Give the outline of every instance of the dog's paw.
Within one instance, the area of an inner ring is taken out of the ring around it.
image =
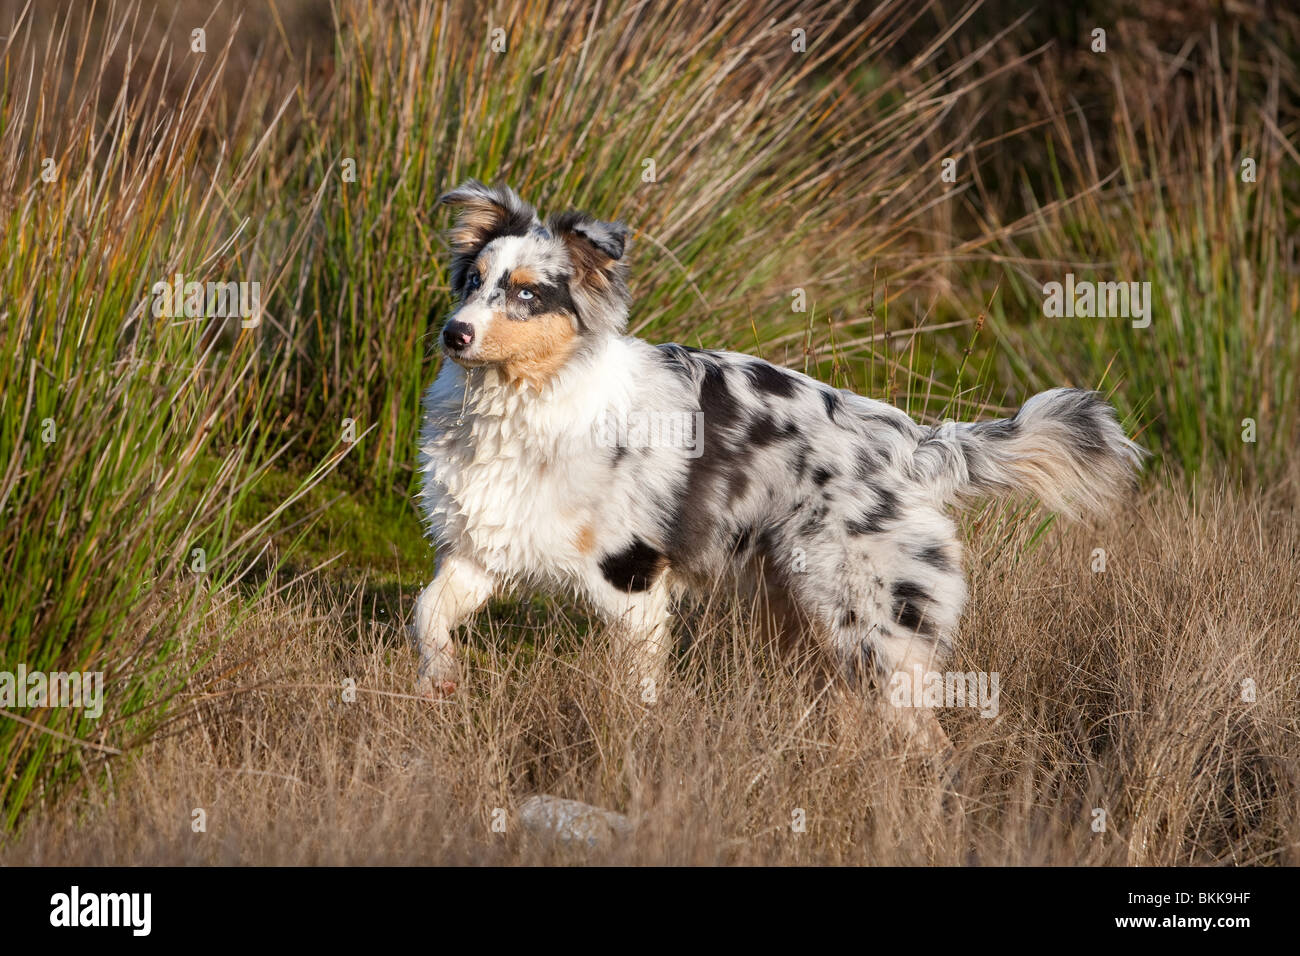
[[[422,677],[417,681],[416,688],[417,695],[428,700],[439,701],[448,699],[454,695],[458,686],[456,681],[443,678],[430,678]]]
[[[419,696],[432,700],[446,700],[456,693],[459,682],[458,668],[453,660],[442,659],[437,661],[429,660],[422,662],[415,690]]]

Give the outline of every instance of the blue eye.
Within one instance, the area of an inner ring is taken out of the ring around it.
[[[466,282],[466,288],[472,291],[476,289],[482,284],[481,276],[476,272],[471,272]]]
[[[520,299],[529,300],[534,298],[534,293],[528,289],[521,289],[517,292]]]

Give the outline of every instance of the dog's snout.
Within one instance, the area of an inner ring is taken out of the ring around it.
[[[457,350],[465,348],[470,345],[474,337],[474,329],[470,324],[460,321],[450,321],[443,331],[443,339],[446,346],[451,349]]]

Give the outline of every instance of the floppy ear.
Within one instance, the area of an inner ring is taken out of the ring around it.
[[[623,223],[600,221],[582,212],[569,211],[549,217],[547,224],[551,231],[565,246],[574,269],[571,292],[579,309],[579,320],[588,328],[605,328],[620,332],[626,324],[627,291],[625,255],[631,230]]]
[[[538,221],[535,209],[523,200],[508,186],[489,187],[475,179],[470,179],[440,197],[440,204],[458,207],[457,219],[449,237],[453,253],[452,288],[459,293],[467,270],[480,251],[495,238],[508,235],[525,236]]]
[[[571,247],[571,257],[575,247],[580,255],[591,260],[592,267],[604,267],[598,260],[602,257],[612,262],[621,260],[625,254],[627,238],[630,234],[628,227],[620,222],[604,222],[579,211],[569,211],[551,217],[548,222],[552,230]],[[584,247],[589,247],[602,256],[591,256]]]

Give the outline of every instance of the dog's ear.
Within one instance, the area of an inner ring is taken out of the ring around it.
[[[605,271],[613,263],[623,259],[630,231],[626,225],[618,222],[604,222],[579,211],[568,211],[548,218],[548,227],[566,244],[575,266],[593,272]]]
[[[458,207],[457,220],[449,235],[453,256],[451,270],[451,286],[456,295],[463,295],[468,272],[477,256],[488,243],[501,236],[513,235],[524,236],[539,223],[535,209],[523,200],[509,187],[502,185],[490,187],[474,179],[470,179],[440,197],[441,204]]]
[[[549,217],[547,227],[565,246],[574,270],[570,288],[580,312],[579,321],[588,328],[604,327],[620,332],[626,324],[628,291],[626,284],[626,256],[630,229],[622,223],[601,221],[583,212],[569,211]]]
[[[474,179],[470,179],[440,197],[440,204],[458,207],[458,217],[450,235],[452,250],[458,254],[476,254],[489,242],[498,237],[508,235],[526,235],[538,221],[535,209],[519,197],[510,187],[502,185],[490,187]]]

